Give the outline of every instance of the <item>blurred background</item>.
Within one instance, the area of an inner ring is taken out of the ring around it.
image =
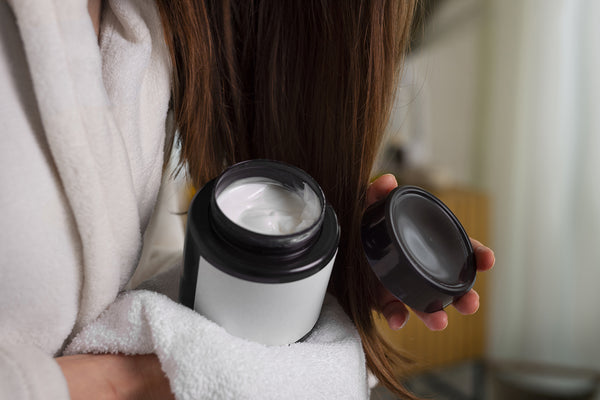
[[[600,128],[600,0],[421,0],[422,15],[403,74],[387,134],[387,142],[380,155],[376,172],[394,172],[402,183],[419,184],[433,191],[453,209],[469,233],[494,249],[497,263],[493,271],[477,278],[482,307],[477,316],[467,317],[451,314],[450,326],[445,332],[427,332],[414,317],[401,332],[390,332],[380,324],[386,338],[415,361],[398,372],[417,393],[437,399],[596,399],[600,366]],[[372,399],[392,399],[382,388],[374,388]]]

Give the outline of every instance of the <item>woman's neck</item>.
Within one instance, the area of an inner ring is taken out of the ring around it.
[[[101,16],[102,0],[88,0],[88,12],[92,21],[95,31],[97,36],[99,36],[100,22]]]

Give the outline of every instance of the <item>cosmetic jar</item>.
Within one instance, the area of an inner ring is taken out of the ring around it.
[[[363,215],[361,233],[364,251],[370,265],[381,282],[395,297],[415,310],[427,312],[434,312],[442,309],[470,290],[474,284],[476,273],[475,257],[469,238],[459,221],[447,207],[437,198],[423,189],[413,186],[403,186],[395,189],[384,199],[368,207]]]
[[[233,335],[268,345],[288,344],[300,340],[312,330],[319,316],[337,250],[340,233],[336,215],[332,207],[327,204],[322,190],[315,180],[301,169],[284,163],[268,160],[251,160],[236,164],[208,183],[196,194],[189,208],[184,253],[184,269],[180,284],[180,302],[220,325]]]

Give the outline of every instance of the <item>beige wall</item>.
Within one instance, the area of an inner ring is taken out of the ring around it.
[[[476,135],[481,126],[481,73],[482,31],[485,26],[483,0],[447,0],[435,13],[425,32],[422,44],[408,58],[388,130],[391,142],[400,142],[409,150],[408,155],[413,164],[427,167],[437,177],[445,181],[473,187],[478,175],[474,172],[478,164],[476,148],[479,142]]]

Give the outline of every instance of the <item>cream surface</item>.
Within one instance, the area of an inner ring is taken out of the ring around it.
[[[237,180],[222,191],[217,200],[218,206],[229,219],[246,229],[254,232],[271,235],[283,235],[298,232],[312,225],[318,219],[321,212],[321,206],[318,198],[312,189],[305,184],[303,190],[295,191],[285,187],[277,181],[262,177],[254,177]]]

